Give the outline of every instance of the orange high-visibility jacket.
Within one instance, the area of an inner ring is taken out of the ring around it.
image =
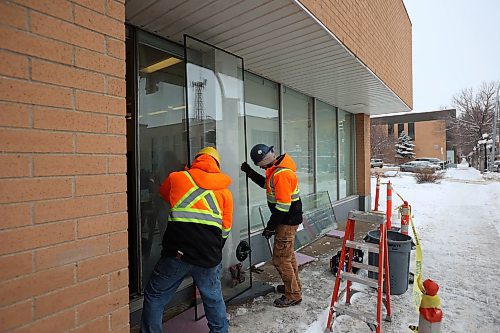
[[[163,240],[163,246],[162,255],[169,256],[174,256],[181,252],[183,261],[203,267],[212,267],[220,263],[222,256],[222,249],[231,229],[232,223],[233,202],[231,193],[228,188],[231,182],[230,177],[222,173],[214,159],[208,155],[202,154],[196,158],[189,170],[171,173],[160,187],[160,194],[171,206],[167,228]]]
[[[302,222],[302,204],[300,198],[298,179],[296,175],[296,166],[293,160],[287,153],[280,156],[272,167],[266,169],[266,180],[265,185],[268,204],[272,214],[267,226],[270,229],[275,229],[278,224],[297,225]]]

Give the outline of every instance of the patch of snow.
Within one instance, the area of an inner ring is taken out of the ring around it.
[[[442,327],[442,332],[498,332],[500,321],[500,268],[498,256],[500,252],[500,181],[484,181],[482,175],[473,168],[457,169],[446,170],[446,180],[438,184],[417,184],[412,174],[401,174],[391,180],[395,191],[411,204],[414,221],[422,246],[423,256],[423,279],[431,278],[438,283],[444,316]],[[278,294],[269,294],[245,306],[247,310],[243,316],[233,316],[230,325],[230,333],[264,332],[269,333],[321,333],[325,331],[334,278],[328,271],[329,260],[327,256],[319,254],[318,261],[304,266],[300,271],[303,288],[303,302],[299,306],[283,309],[273,308],[272,303]],[[408,325],[418,324],[418,314],[414,305],[410,284],[408,291],[402,295],[391,295],[392,322],[382,322],[383,333],[394,333],[409,332]],[[341,316],[334,321],[334,332],[371,332],[365,323],[347,316]],[[372,296],[357,293],[351,302],[366,311],[374,312],[376,301]],[[386,186],[382,184],[380,209],[385,210]],[[393,208],[402,203],[397,195],[393,195]],[[393,226],[399,226],[397,212],[393,212]],[[372,177],[372,200],[374,200],[376,178]],[[414,251],[411,252],[410,271],[414,270]]]
[[[480,172],[477,170],[473,168],[469,167],[465,168],[451,168],[446,170],[446,178],[456,179],[461,180],[482,180],[483,178]]]

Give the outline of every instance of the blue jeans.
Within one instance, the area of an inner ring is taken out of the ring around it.
[[[226,315],[226,309],[221,290],[220,273],[222,265],[219,264],[211,268],[205,268],[189,264],[173,257],[162,257],[157,263],[144,293],[144,300],[142,316],[141,329],[141,333],[162,333],[162,319],[164,308],[169,302],[186,275],[191,274],[200,292],[202,299],[210,333],[228,333],[228,323]]]

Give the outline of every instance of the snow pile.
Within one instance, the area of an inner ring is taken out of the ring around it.
[[[446,178],[448,178],[460,180],[468,180],[479,181],[483,179],[482,175],[479,171],[473,168],[468,167],[466,168],[453,168],[447,169],[446,174]]]

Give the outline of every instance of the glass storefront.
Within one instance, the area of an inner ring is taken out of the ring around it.
[[[350,195],[354,194],[354,169],[355,171],[354,158],[354,118],[353,114],[339,109],[338,114],[339,162],[339,199],[344,198]]]
[[[283,151],[289,154],[295,161],[297,168],[297,175],[299,180],[300,192],[302,196],[314,192],[314,167],[313,163],[314,159],[313,116],[313,98],[286,87],[283,87]]]
[[[327,191],[331,200],[333,201],[338,199],[337,183],[337,168],[338,164],[337,153],[337,111],[335,107],[318,100],[316,103],[316,130],[317,174],[316,178],[317,184],[317,192],[323,191]]]
[[[184,47],[138,30],[127,33],[127,115],[130,281],[131,297],[139,302],[142,292],[160,255],[162,238],[167,226],[168,206],[159,195],[158,188],[169,173],[183,169],[203,146],[214,146],[221,154],[221,168],[233,181],[230,188],[234,202],[233,229],[224,248],[222,281],[225,300],[229,299],[251,286],[250,257],[241,260],[242,268],[247,271],[245,280],[235,283],[230,268],[240,262],[236,257],[236,248],[243,242],[250,242],[250,233],[257,234],[263,227],[258,207],[266,204],[265,191],[246,179],[240,168],[241,161],[249,160],[249,151],[257,142],[274,146],[277,153],[287,152],[295,161],[302,196],[329,193],[331,202],[354,194],[354,119],[353,115],[275,82],[244,71],[242,58],[187,36]],[[185,290],[176,297],[186,304],[190,304],[192,295],[192,280],[187,278],[178,290]],[[264,175],[264,171],[254,167],[256,171]]]

